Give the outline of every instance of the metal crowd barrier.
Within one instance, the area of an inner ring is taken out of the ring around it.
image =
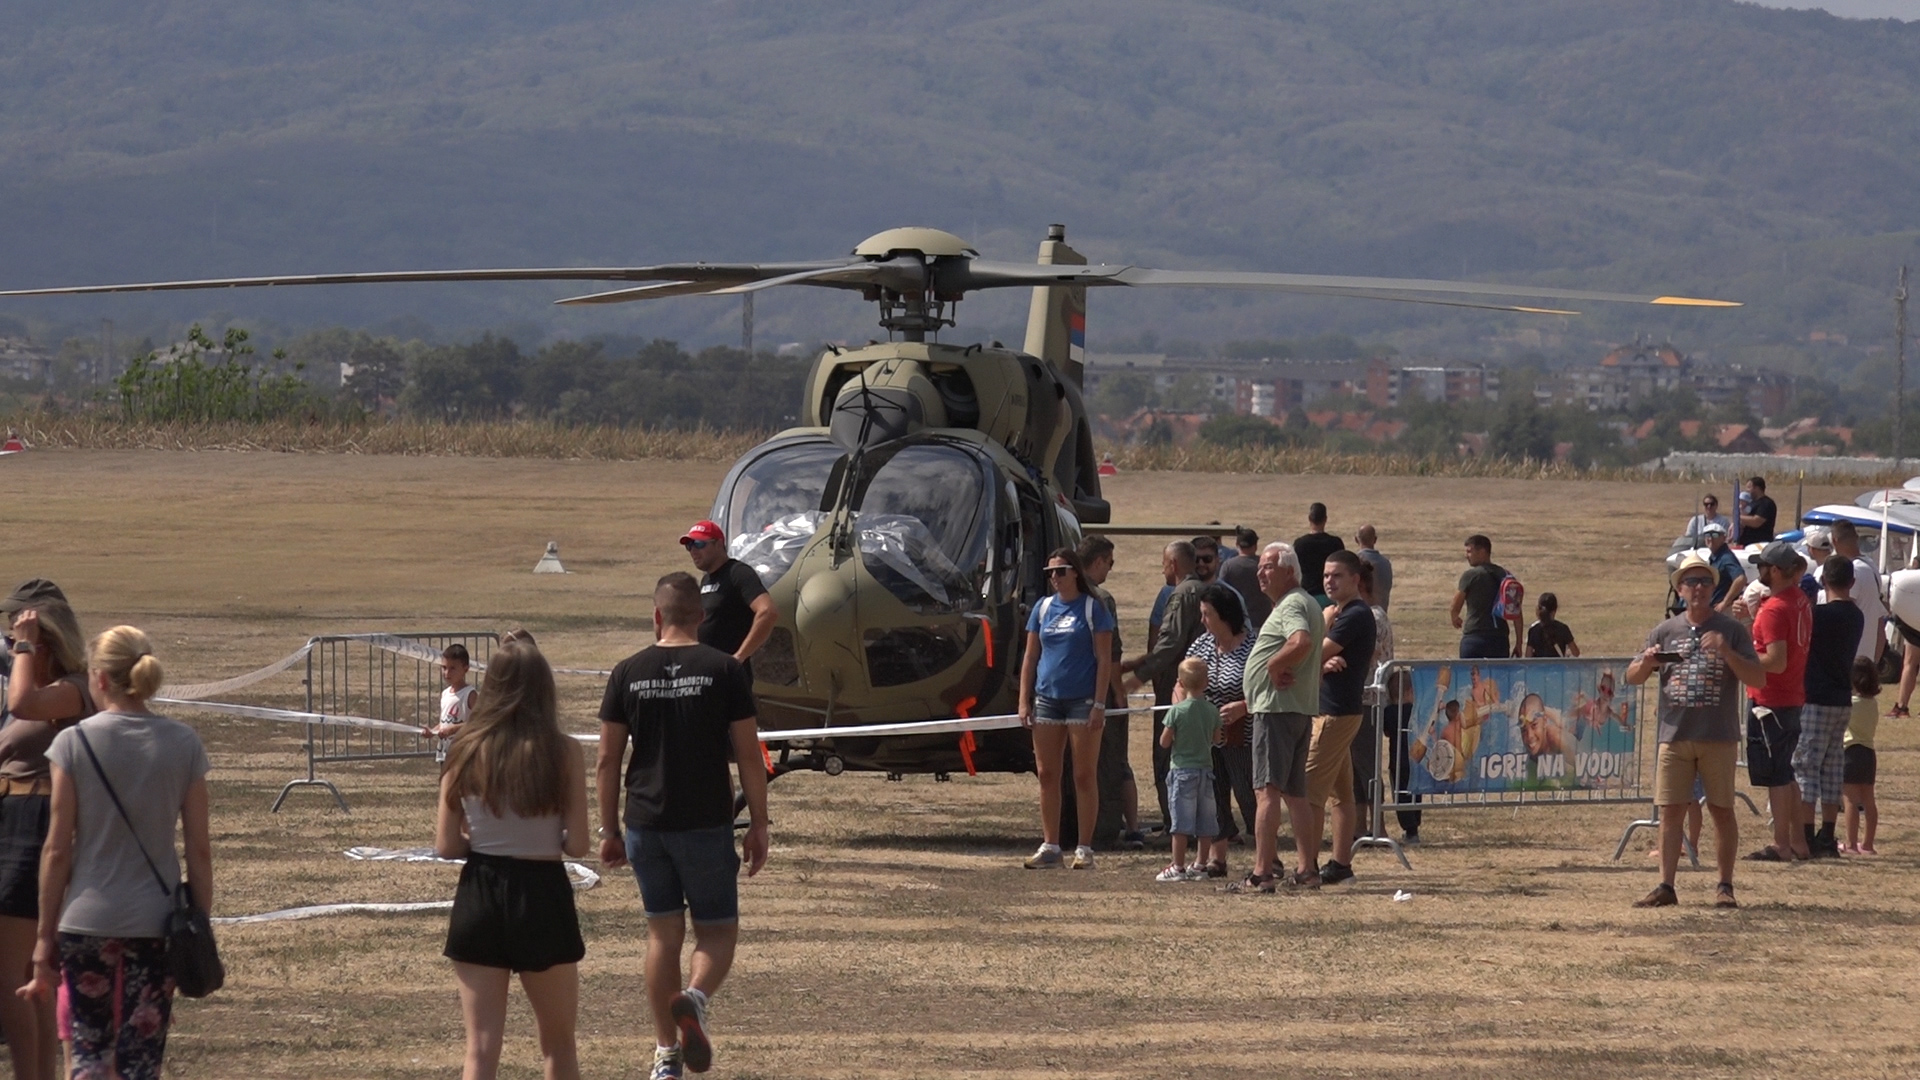
[[[1371,738],[1386,751],[1376,754],[1368,832],[1355,846],[1386,848],[1411,870],[1403,845],[1388,835],[1384,820],[1388,811],[1499,807],[1650,803],[1653,782],[1658,683],[1627,686],[1624,675],[1631,658],[1396,661],[1383,670],[1379,685],[1368,689],[1371,700],[1359,738]]]
[[[467,647],[477,678],[499,639],[493,632],[450,631],[421,633],[330,635],[311,638],[305,661],[305,712],[360,717],[408,725],[412,731],[331,724],[305,724],[306,776],[288,781],[271,807],[276,813],[295,787],[322,787],[331,793],[342,811],[350,809],[338,786],[318,774],[320,764],[436,757],[439,740],[425,734],[425,728],[437,722],[442,682],[436,665],[443,650],[456,642]]]

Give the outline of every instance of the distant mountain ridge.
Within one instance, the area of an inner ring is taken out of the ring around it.
[[[820,257],[892,224],[927,223],[961,232],[993,257],[1027,257],[1051,220],[1096,259],[1147,264],[1493,278],[1597,287],[1682,289],[1749,301],[1739,314],[1597,312],[1561,329],[1570,343],[1646,330],[1719,350],[1785,348],[1815,328],[1890,341],[1891,266],[1920,256],[1920,24],[1857,21],[1716,0],[1385,0],[1370,3],[1101,1],[627,4],[573,0],[474,11],[424,0],[264,6],[226,0],[62,5],[16,4],[21,32],[0,40],[0,281],[15,285],[301,270]],[[287,325],[411,318],[450,328],[512,325],[667,334],[698,344],[737,336],[737,307],[695,298],[586,314],[547,309],[558,288],[493,285],[48,303],[0,309],[46,320],[234,315]],[[1514,321],[1375,305],[1194,294],[1106,300],[1092,309],[1092,342],[1145,331],[1210,341],[1337,330],[1433,349],[1468,347]],[[763,335],[866,336],[872,322],[854,301],[810,293],[762,299]],[[1003,296],[963,305],[963,330],[1017,334],[1025,301]]]

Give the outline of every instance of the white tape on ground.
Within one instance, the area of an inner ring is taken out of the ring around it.
[[[298,920],[333,915],[363,913],[407,913],[450,910],[453,905],[451,900],[407,903],[336,903],[286,909],[252,915],[212,917],[209,922],[218,925],[233,925]]]
[[[411,913],[452,910],[453,901],[396,902],[348,902],[297,907],[250,915],[214,917],[210,921],[221,926],[299,920],[340,914],[364,914]],[[347,858],[358,861],[388,861],[423,862],[463,865],[466,860],[440,858],[429,848],[389,849],[358,845],[343,852]],[[602,881],[601,874],[582,864],[568,860],[564,864],[574,891],[584,891],[597,887]]]

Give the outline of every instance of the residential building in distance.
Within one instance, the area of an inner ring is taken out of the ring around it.
[[[1682,390],[1691,391],[1704,405],[1717,406],[1739,403],[1763,418],[1783,415],[1793,394],[1793,377],[1776,371],[1696,362],[1669,343],[1654,344],[1643,338],[1631,344],[1613,347],[1594,366],[1566,368],[1536,385],[1536,398],[1542,405],[1571,405],[1593,412],[1617,411],[1636,401]]]

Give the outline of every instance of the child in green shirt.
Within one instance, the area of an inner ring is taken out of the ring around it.
[[[1172,840],[1172,863],[1157,875],[1157,882],[1198,881],[1205,873],[1197,864],[1189,865],[1186,859],[1188,837],[1196,838],[1196,852],[1205,852],[1217,832],[1212,751],[1220,732],[1220,716],[1216,707],[1205,697],[1208,673],[1205,662],[1191,657],[1178,665],[1178,699],[1165,716],[1159,745],[1172,751],[1166,782]]]

